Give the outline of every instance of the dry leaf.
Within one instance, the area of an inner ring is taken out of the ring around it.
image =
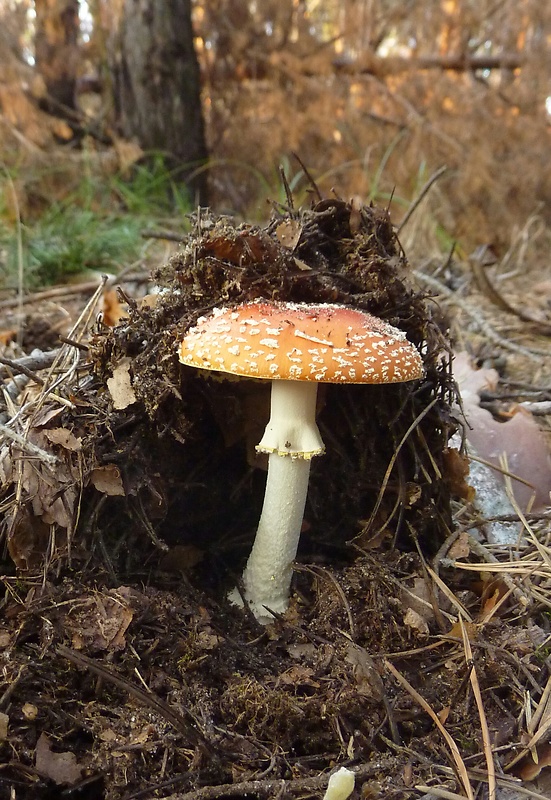
[[[423,635],[429,635],[429,628],[425,619],[416,611],[412,608],[409,607],[404,617],[404,624],[408,627]]]
[[[26,458],[22,460],[21,479],[21,486],[26,497],[30,499],[30,506],[34,515],[41,518],[44,523],[48,524],[57,523],[60,527],[70,530],[74,520],[80,477],[78,464],[73,464],[71,451],[62,449],[54,472],[40,461]],[[29,432],[28,440],[45,451],[51,450],[51,445],[47,437],[47,432],[41,432],[34,429]]]
[[[33,416],[33,425],[36,429],[44,426],[54,418],[59,415],[65,410],[63,406],[57,405],[52,407],[51,405],[45,405]]]
[[[82,449],[81,439],[74,436],[72,432],[64,428],[56,428],[45,431],[45,435],[48,440],[54,444],[59,445],[65,449],[72,451],[78,451]]]
[[[463,626],[459,621],[454,624],[446,636],[462,640],[462,627],[464,628],[470,642],[475,642],[478,638],[480,629],[477,624],[467,621],[463,621]]]
[[[128,318],[128,313],[123,307],[119,299],[118,294],[116,289],[112,288],[105,291],[102,298],[102,322],[109,327],[114,327],[124,318]]]
[[[107,379],[107,386],[113,400],[115,410],[123,410],[137,401],[132,385],[132,381],[130,373],[130,359],[125,358],[115,367],[112,377]]]
[[[8,344],[16,338],[17,334],[17,330],[13,329],[9,329],[0,331],[0,344],[4,345]]]
[[[8,736],[8,732],[9,716],[4,713],[0,712],[0,742],[4,742]]]
[[[320,685],[317,681],[313,680],[314,671],[308,667],[299,665],[295,665],[283,672],[279,677],[277,683],[290,686],[310,686],[316,688]]]
[[[15,521],[9,526],[8,549],[10,557],[19,569],[26,570],[41,564],[50,542],[50,529],[40,517],[33,516],[28,508],[21,508],[17,514]]]
[[[468,502],[473,502],[475,495],[475,491],[473,487],[468,484],[467,479],[469,475],[470,464],[469,459],[466,455],[462,455],[456,448],[447,448],[443,453],[444,478],[452,495]]]
[[[35,755],[35,764],[37,772],[41,775],[51,780],[57,785],[66,785],[71,786],[80,781],[82,777],[83,767],[79,766],[75,754],[70,752],[64,752],[56,753],[51,750],[50,740],[47,734],[43,732],[37,741]]]
[[[384,688],[381,676],[374,661],[364,648],[358,646],[351,642],[347,642],[347,648],[346,661],[353,666],[353,672],[358,688],[358,693],[367,697],[371,697],[380,702],[384,696]]]
[[[175,545],[163,555],[160,565],[162,569],[172,572],[187,572],[192,569],[203,560],[205,552],[193,545]]]
[[[432,603],[432,597],[426,580],[421,577],[416,577],[413,582],[413,586],[407,590],[403,590],[402,595],[402,601],[404,606],[407,610],[411,610],[424,619],[427,624],[434,622],[434,611]]]
[[[457,560],[461,558],[466,558],[470,555],[471,549],[470,551],[469,535],[466,531],[462,531],[450,548],[447,555],[450,559]]]
[[[90,481],[95,488],[102,493],[111,496],[126,496],[120,471],[117,465],[109,464],[95,468],[90,472]]]
[[[292,251],[295,249],[298,244],[302,231],[302,224],[297,220],[289,219],[280,223],[276,228],[276,235],[281,245]]]
[[[73,649],[80,650],[86,648],[97,652],[107,650],[111,651],[124,649],[126,645],[125,634],[134,616],[134,612],[131,603],[140,598],[139,593],[126,587],[120,587],[105,593],[96,593],[90,597],[82,596],[73,607],[67,609],[63,615],[61,620],[65,630],[71,638]]]
[[[528,755],[519,762],[514,769],[514,774],[523,781],[531,781],[538,777],[541,771],[545,768],[551,766],[551,743],[543,743],[536,747],[538,762],[536,764],[531,755]]]

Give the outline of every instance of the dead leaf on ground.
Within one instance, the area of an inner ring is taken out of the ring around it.
[[[298,244],[303,228],[302,224],[298,220],[288,219],[279,224],[276,228],[276,235],[280,243],[285,247],[292,251],[295,249]]]
[[[448,551],[448,556],[450,559],[457,560],[461,558],[467,558],[471,552],[468,533],[463,530]]]
[[[112,288],[105,291],[102,298],[102,307],[103,323],[109,327],[113,327],[119,323],[121,319],[128,318],[129,314],[124,308],[122,303],[120,301],[116,288]]]
[[[366,650],[351,642],[347,643],[346,661],[353,667],[354,677],[360,694],[369,697],[373,697],[376,701],[381,701],[385,695],[383,683],[375,662],[369,655]]]
[[[39,517],[34,516],[28,508],[22,508],[15,515],[10,525],[7,543],[10,558],[19,569],[27,570],[41,563],[49,546],[50,536],[50,527]],[[59,537],[56,537],[56,544],[59,549]]]
[[[34,515],[41,518],[48,525],[54,523],[67,530],[72,529],[80,479],[78,465],[72,463],[70,450],[66,450],[60,455],[54,471],[38,459],[22,458],[21,483],[24,494],[28,499]],[[46,432],[31,430],[28,436],[28,440],[47,452],[51,450],[51,444],[48,440]]]
[[[454,448],[449,448],[443,452],[444,476],[452,495],[469,503],[473,501],[475,496],[475,489],[467,482],[470,466],[469,458]]]
[[[100,467],[94,468],[90,474],[90,481],[95,488],[100,492],[109,496],[125,496],[125,492],[121,475],[120,470],[116,465],[108,464]]]
[[[424,636],[429,635],[429,628],[425,619],[416,611],[412,608],[408,608],[404,618],[404,624],[409,628]]]
[[[137,399],[132,385],[132,381],[130,373],[130,358],[125,358],[115,367],[112,377],[107,379],[107,386],[113,400],[115,410],[123,410],[137,401]]]
[[[125,634],[134,616],[132,605],[135,601],[140,605],[141,595],[136,591],[123,586],[105,593],[98,592],[91,596],[78,598],[68,610],[64,613],[61,621],[72,641],[72,646],[77,650],[90,649],[95,652],[106,650],[112,651],[121,650],[126,646]]]
[[[72,432],[67,429],[59,427],[61,428],[56,428],[45,431],[46,438],[52,443],[60,446],[67,450],[74,451],[78,451],[82,449],[82,444],[81,439],[76,437]]]
[[[51,749],[51,744],[49,736],[43,732],[37,741],[35,753],[35,766],[38,773],[43,776],[51,780],[57,785],[65,785],[72,786],[81,780],[83,771],[83,767],[78,764],[76,757],[73,753],[67,751],[63,752],[53,752]]]
[[[0,742],[3,742],[7,739],[8,735],[9,716],[7,714],[0,712]]]
[[[427,625],[433,622],[435,618],[431,594],[425,578],[421,577],[416,577],[413,582],[413,586],[402,591],[402,601],[406,609],[406,617],[409,610],[423,619]],[[409,621],[413,623],[414,617],[410,616]]]
[[[277,680],[277,685],[281,684],[289,686],[309,686],[317,688],[321,684],[313,679],[314,674],[314,670],[308,667],[299,665],[296,665],[291,667],[282,673]]]

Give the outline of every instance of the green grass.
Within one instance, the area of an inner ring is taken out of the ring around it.
[[[25,263],[25,278],[28,286],[44,285],[60,282],[69,277],[89,270],[116,272],[118,267],[135,258],[139,250],[141,224],[138,217],[103,215],[89,209],[64,204],[51,208],[33,228],[23,228],[23,248]]]
[[[0,281],[4,288],[14,288],[18,285],[19,264],[22,259],[24,289],[29,290],[65,281],[73,276],[92,270],[114,273],[138,259],[145,244],[140,232],[157,224],[183,230],[185,226],[184,215],[191,210],[184,187],[176,183],[160,156],[153,156],[148,166],[135,164],[130,180],[118,176],[102,179],[85,170],[81,181],[69,196],[48,205],[36,216],[23,219],[19,225],[8,212],[7,199],[0,203]],[[6,185],[13,190],[13,183],[23,177],[6,175]],[[44,195],[53,175],[43,175]],[[33,177],[33,184],[40,183],[40,178]]]

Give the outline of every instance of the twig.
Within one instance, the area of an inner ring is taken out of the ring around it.
[[[40,385],[44,385],[44,380],[38,376],[35,372],[27,367],[19,361],[19,362],[0,356],[0,364],[9,367],[14,374],[24,374],[35,382]]]
[[[457,306],[469,316],[487,338],[505,349],[528,357],[541,362],[542,358],[549,357],[549,350],[542,350],[534,348],[527,348],[510,341],[497,333],[482,315],[469,304],[446,286],[442,282],[431,276],[417,270],[414,270],[415,277],[437,291],[441,295],[445,296],[450,303]]]
[[[195,745],[201,743],[208,744],[200,728],[198,721],[191,711],[185,709],[186,718],[152,692],[147,692],[140,688],[132,682],[115,674],[96,661],[63,645],[58,645],[56,649],[57,653],[74,664],[85,668],[108,682],[117,686],[130,694],[147,707],[151,708],[170,723],[177,730]]]
[[[518,404],[522,408],[526,410],[535,415],[546,415],[551,414],[551,400],[546,400],[544,401],[536,401],[534,402],[524,401]]]
[[[505,788],[510,790],[516,795],[523,795],[534,800],[549,800],[548,795],[541,794],[523,785],[519,780],[510,778],[505,776],[496,776],[496,784],[501,788]],[[471,779],[488,783],[488,776],[481,770],[473,769],[469,769],[468,774]],[[448,767],[441,765],[433,765],[433,769],[441,774],[452,775],[452,770]],[[424,791],[428,788],[428,791],[435,793],[434,787],[422,787],[417,786],[418,791]]]
[[[438,787],[423,785],[419,784],[414,787],[417,791],[428,793],[432,799],[432,797],[441,798],[441,800],[464,800],[464,796]]]
[[[148,229],[144,229],[141,233],[142,238],[146,238],[159,239],[181,243],[185,238],[186,234],[169,231],[155,231]]]
[[[414,688],[400,672],[385,658],[384,664],[398,682],[426,712],[431,718],[445,740],[449,748],[459,776],[468,800],[474,800],[473,790],[470,782],[465,764],[460,754],[458,746],[453,738],[444,726],[435,712],[427,702]]]
[[[60,352],[59,348],[52,350],[39,353],[40,354],[26,356],[19,359],[13,359],[0,358],[0,363],[6,366],[0,368],[0,379],[7,377],[11,374],[25,374],[37,381],[35,375],[36,371],[50,367]]]
[[[470,681],[479,716],[481,728],[483,750],[487,766],[488,776],[489,800],[496,800],[496,778],[495,767],[489,730],[476,669],[476,665],[474,661],[470,642],[463,618],[460,616],[460,622],[466,662],[473,665],[470,674]]]
[[[95,292],[100,285],[102,289],[114,285],[118,283],[139,265],[142,261],[136,261],[122,270],[116,275],[100,276],[96,280],[79,283],[72,285],[63,285],[40,291],[26,295],[21,298],[21,304],[25,305],[37,303],[46,300],[55,300],[64,297]],[[11,308],[19,306],[19,302],[18,298],[9,298],[4,300],[0,301],[0,309]]]
[[[324,774],[314,777],[288,780],[280,779],[258,780],[250,780],[237,783],[201,787],[193,791],[169,795],[163,800],[216,800],[223,797],[245,797],[249,795],[256,795],[262,798],[271,798],[287,794],[320,793],[326,788],[328,775]],[[358,781],[365,780],[383,771],[395,763],[395,756],[391,755],[385,758],[377,758],[373,764],[365,764],[354,768],[354,774]]]
[[[7,438],[13,441],[30,455],[38,458],[48,465],[53,466],[58,462],[58,458],[54,455],[46,451],[29,441],[23,436],[17,433],[7,426],[1,423],[0,424],[0,433],[4,435]]]
[[[21,298],[21,304],[24,305],[32,304],[46,300],[53,300],[62,297],[88,293],[96,290],[98,286],[98,280],[71,285],[61,286],[46,290],[29,294]],[[11,298],[0,301],[0,309],[11,308],[20,304],[17,298]]]
[[[535,317],[521,309],[512,306],[500,293],[490,279],[486,270],[481,262],[480,258],[476,258],[470,257],[469,263],[479,289],[500,309],[524,321],[538,326],[542,334],[551,335],[551,325]]]

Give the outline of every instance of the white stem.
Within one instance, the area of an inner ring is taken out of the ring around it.
[[[274,617],[266,611],[265,606],[280,614],[287,610],[292,572],[292,564],[297,552],[306,501],[311,460],[271,453],[269,457],[267,484],[263,507],[254,544],[243,575],[246,598],[256,618],[263,623],[273,622]]]
[[[315,419],[317,386],[315,382],[276,380],[272,384],[271,416],[261,441],[256,449],[269,453],[268,473],[263,507],[255,541],[243,575],[245,596],[255,617],[264,624],[274,620],[265,607],[282,614],[288,607],[293,562],[297,551],[307,495],[311,457],[324,451],[324,447]],[[239,594],[234,590],[230,595],[231,601],[239,603]]]

